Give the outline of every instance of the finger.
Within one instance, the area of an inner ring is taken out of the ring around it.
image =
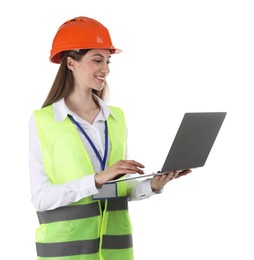
[[[172,172],[168,172],[170,173],[167,173],[160,175],[159,181],[164,183],[170,181],[172,177],[173,173]]]
[[[167,181],[167,182],[171,180],[173,176],[173,172],[169,172],[163,175],[165,175],[165,181]]]
[[[124,160],[127,162],[138,167],[142,168],[146,167],[144,165],[134,160]]]
[[[190,169],[186,170],[184,170],[179,172],[177,177],[180,177],[188,174],[192,172],[192,170]]]
[[[126,173],[137,173],[142,174],[144,173],[142,169],[138,168],[136,165],[129,161],[125,160],[126,161],[121,161],[119,166],[120,170],[125,172]]]
[[[157,175],[153,177],[153,180],[157,182],[159,181],[161,176]]]
[[[169,172],[171,173],[164,174],[163,178],[164,177],[163,181],[164,180],[170,180],[172,178],[173,174],[174,173]]]
[[[180,171],[174,171],[173,174],[172,179],[177,178],[179,174]]]

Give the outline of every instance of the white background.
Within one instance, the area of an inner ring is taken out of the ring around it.
[[[146,165],[147,173],[160,169],[184,112],[211,111],[224,111],[228,113],[205,167],[194,170],[192,174],[169,183],[163,194],[146,200],[130,203],[130,212],[133,225],[136,260],[153,259],[196,260],[229,259],[254,260],[253,243],[254,236],[253,189],[253,100],[252,96],[254,63],[254,38],[253,33],[254,19],[252,1],[242,0],[221,0],[129,1],[98,0],[90,1],[34,1],[30,0],[10,1],[0,3],[1,63],[1,133],[0,137],[1,165],[1,184],[0,191],[1,215],[1,255],[8,255],[8,259],[36,259],[34,240],[34,234],[38,224],[36,215],[30,199],[28,163],[28,121],[33,110],[41,106],[52,84],[58,65],[50,63],[48,59],[52,41],[58,27],[67,20],[79,16],[87,16],[97,19],[109,29],[114,45],[124,51],[120,54],[112,56],[111,73],[108,79],[110,93],[107,103],[123,108],[127,117],[129,136],[129,153],[132,158]]]

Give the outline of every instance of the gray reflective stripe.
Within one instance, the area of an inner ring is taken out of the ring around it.
[[[102,248],[105,249],[124,249],[133,247],[132,235],[130,234],[126,235],[104,235],[103,237]]]
[[[55,257],[70,256],[74,255],[91,254],[98,253],[99,249],[99,239],[93,239],[95,240],[74,241],[67,242],[53,243],[36,243],[37,255],[40,257]]]
[[[79,219],[92,217],[100,215],[100,212],[98,203],[96,201],[96,203],[81,205],[70,206],[62,207],[52,210],[37,212],[40,224],[45,224],[60,221]]]
[[[108,204],[107,209],[108,211],[123,210],[127,210],[128,208],[128,204],[127,197],[119,197],[115,199],[108,199]]]

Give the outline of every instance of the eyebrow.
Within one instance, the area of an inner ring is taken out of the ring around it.
[[[105,58],[103,55],[99,54],[95,54],[93,55],[92,56],[92,57],[96,56],[100,56],[101,58]],[[109,55],[107,59],[110,59],[112,57],[110,56]]]

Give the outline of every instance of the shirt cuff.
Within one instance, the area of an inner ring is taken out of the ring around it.
[[[138,200],[147,198],[151,197],[151,196],[162,192],[163,191],[157,192],[153,192],[151,188],[151,178],[141,181],[136,181],[135,185],[132,184],[133,189],[132,190],[130,198],[130,200]]]
[[[86,176],[81,179],[80,186],[80,192],[81,198],[87,197],[98,193],[99,192],[96,186],[94,177],[95,175],[96,174],[92,174],[87,176]]]

